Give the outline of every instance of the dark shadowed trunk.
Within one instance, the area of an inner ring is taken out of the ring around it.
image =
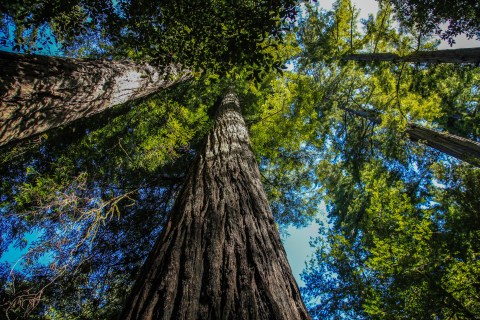
[[[296,283],[293,277],[268,203],[261,183],[259,170],[250,146],[248,132],[240,112],[237,97],[229,93],[224,99],[217,113],[215,125],[206,138],[205,145],[198,155],[185,184],[172,210],[170,218],[142,270],[123,311],[121,320],[146,319],[282,319],[289,320],[310,318],[303,303]]]
[[[405,131],[407,134],[409,139],[413,141],[422,141],[427,145],[435,149],[458,159],[469,163],[480,168],[480,143],[475,141],[471,140],[451,134],[437,131],[421,126],[413,124],[408,124]],[[381,120],[370,112],[363,110],[355,110],[345,107],[339,107],[342,109],[350,113],[369,120],[376,124],[380,124]]]
[[[121,62],[115,61],[57,58],[53,57],[15,54],[0,51],[0,146],[14,140],[23,139],[44,132],[49,129],[65,125],[75,120],[96,114],[106,109],[150,94],[184,80],[190,77],[190,73],[174,65],[158,68],[143,64],[139,65],[126,61]]]
[[[463,49],[437,50],[438,51],[419,51],[405,56],[401,56],[391,53],[377,53],[355,54],[347,55],[340,58],[343,60],[350,60],[371,62],[376,61],[412,62],[417,63],[469,63],[476,64],[480,63],[480,48],[465,48]]]

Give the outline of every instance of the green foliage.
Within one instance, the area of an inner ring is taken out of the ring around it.
[[[312,64],[321,61],[332,62],[340,56],[354,51],[361,47],[362,43],[358,41],[359,33],[357,29],[356,22],[359,11],[348,1],[338,1],[333,4],[333,10],[329,12],[322,10],[312,5],[307,7],[308,18],[300,27],[300,35],[305,46],[305,51],[302,56],[307,57]]]
[[[260,71],[280,70],[283,62],[268,48],[277,49],[284,37],[285,26],[282,22],[292,22],[296,17],[295,0],[235,1],[184,0],[168,1],[156,1],[136,0],[114,1],[80,0],[58,1],[30,0],[26,2],[8,1],[0,6],[0,11],[3,15],[2,34],[0,45],[22,52],[40,52],[45,47],[52,47],[55,41],[65,53],[76,56],[127,58],[163,65],[172,62],[181,64],[193,70],[212,70],[223,75],[235,67],[248,68],[253,77],[258,77]],[[10,31],[15,29],[15,36],[12,44]]]
[[[436,205],[429,205],[424,199],[410,196],[404,183],[386,175],[385,170],[368,165],[362,177],[365,188],[362,195],[367,208],[355,225],[357,229],[355,237],[351,237],[344,225],[338,225],[333,230],[325,232],[326,237],[316,239],[317,253],[308,266],[304,279],[308,284],[304,294],[315,302],[312,307],[315,316],[339,314],[343,313],[371,319],[436,318],[446,319],[452,317],[469,319],[478,316],[478,282],[480,269],[477,262],[479,227],[468,215],[478,216],[478,212],[456,210],[459,199],[442,199],[443,195],[450,194],[453,190],[433,187],[427,198]],[[461,167],[457,169],[464,174],[468,172],[471,177],[467,183],[477,179],[478,171]],[[360,214],[352,202],[350,214]],[[338,198],[331,204],[336,206]],[[442,211],[446,206],[450,212]],[[472,197],[467,202],[472,205]],[[320,291],[321,297],[315,294]],[[457,236],[463,240],[457,241]]]
[[[134,48],[136,57],[178,61],[192,68],[225,71],[235,66],[252,67],[256,69],[268,66],[273,67],[280,62],[262,50],[266,47],[277,46],[275,42],[283,37],[282,30],[279,22],[283,19],[293,19],[295,15],[294,1],[263,1],[259,3],[255,1],[205,1],[201,0],[164,2],[159,3],[141,0],[136,0],[124,4],[127,23],[126,45],[130,48]]]
[[[335,61],[336,55],[351,52],[353,42],[355,50],[408,52],[418,45],[411,36],[397,33],[392,27],[391,10],[388,5],[381,6],[376,18],[370,17],[366,22],[365,35],[352,38],[334,36],[333,28],[325,28],[325,21],[332,21],[326,25],[335,26],[334,21],[345,21],[354,11],[337,9],[350,7],[340,0],[332,13],[315,12],[318,16],[306,19],[301,35],[306,38],[301,70],[305,74],[302,95],[315,93],[314,106],[318,116],[308,119],[319,126],[317,144],[313,143],[317,152],[316,177],[321,184],[320,190],[327,205],[329,220],[313,243],[317,250],[303,275],[306,286],[303,293],[314,319],[450,319],[471,319],[479,316],[478,304],[474,301],[479,294],[478,281],[478,239],[479,225],[469,219],[478,214],[475,196],[469,190],[478,189],[477,169],[449,161],[421,145],[413,144],[402,132],[410,121],[451,131],[476,139],[476,122],[470,119],[477,106],[476,75],[478,68],[454,66],[429,66],[388,63],[363,64]],[[321,29],[320,37],[328,37],[328,46],[320,49],[311,42]],[[348,35],[349,26],[356,26],[356,22],[345,24],[344,34]],[[454,121],[450,120],[454,112],[460,112]],[[458,206],[460,199],[467,208]],[[446,200],[445,194],[453,195]]]
[[[469,38],[480,37],[480,8],[476,0],[456,0],[447,2],[435,0],[392,0],[397,14],[401,22],[406,26],[416,28],[423,34],[435,33],[439,35],[450,43],[455,43],[454,37],[461,34],[465,34]],[[446,30],[441,24],[447,24]]]
[[[313,97],[306,95],[300,96],[302,83],[296,73],[285,72],[283,76],[270,79],[264,82],[261,90],[252,88],[252,92],[264,97],[259,104],[260,109],[254,117],[250,116],[252,140],[252,145],[256,154],[260,155],[259,161],[264,180],[264,186],[269,198],[277,223],[285,225],[292,224],[299,226],[305,224],[307,218],[315,215],[318,209],[318,194],[315,190],[316,181],[311,168],[315,160],[315,154],[305,142],[316,136],[316,128],[313,122],[307,123],[311,117],[316,115],[313,109],[305,107],[311,104]]]
[[[437,116],[436,120],[439,126],[456,135],[463,136],[478,142],[480,133],[478,114],[478,109],[479,93],[478,88],[480,68],[471,66],[463,66],[442,64],[423,69],[418,68],[414,74],[415,76],[409,89],[426,97],[430,92],[434,92],[441,99],[439,103],[442,110]]]

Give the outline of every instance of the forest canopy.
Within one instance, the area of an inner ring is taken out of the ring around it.
[[[0,76],[0,130],[7,131],[7,122],[15,122],[22,106],[34,108],[22,113],[23,128],[39,126],[41,115],[50,105],[52,118],[60,114],[51,101],[66,101],[62,91],[69,91],[74,101],[90,98],[81,88],[93,88],[86,91],[113,92],[94,99],[114,101],[115,85],[134,65],[147,83],[161,73],[166,84],[118,103],[97,104],[105,107],[28,137],[16,139],[0,147],[0,304],[6,319],[118,319],[125,307],[158,239],[169,229],[192,175],[214,134],[226,93],[236,94],[248,132],[263,186],[274,218],[274,229],[285,237],[288,226],[302,227],[316,220],[321,226],[311,243],[315,252],[304,268],[301,295],[312,319],[476,319],[480,317],[480,113],[480,63],[437,63],[428,57],[432,51],[440,55],[438,36],[452,44],[455,36],[479,37],[480,6],[474,1],[378,1],[379,11],[360,21],[358,10],[350,0],[336,0],[331,10],[323,10],[321,1],[270,0],[255,1],[182,1],[9,0],[1,2],[0,46],[35,67],[28,74],[23,66],[13,68],[11,55],[0,56],[0,68],[10,69]],[[378,52],[403,57],[422,52],[420,61],[378,60]],[[49,55],[55,70],[43,67],[38,54]],[[5,259],[13,250],[26,253],[17,262]],[[176,65],[184,76],[161,70]],[[360,54],[370,58],[357,61]]]

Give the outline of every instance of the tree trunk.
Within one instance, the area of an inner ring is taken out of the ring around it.
[[[121,320],[146,319],[283,319],[310,319],[302,300],[296,283],[293,277],[268,203],[261,183],[259,170],[250,146],[248,133],[239,109],[239,103],[235,94],[228,94],[223,100],[217,114],[214,127],[207,136],[204,147],[199,153],[183,188],[172,210],[171,215],[154,248],[144,265],[121,316]]]
[[[480,143],[464,138],[451,134],[440,132],[424,127],[413,124],[408,124],[406,131],[411,141],[419,141],[417,140],[425,141],[425,144],[433,148],[458,159],[469,163],[480,168]]]
[[[53,57],[15,54],[0,51],[0,146],[14,140],[23,139],[44,132],[49,129],[65,125],[75,120],[96,114],[116,105],[139,98],[144,97],[162,88],[166,88],[190,77],[190,72],[172,64],[161,68],[156,68],[149,65],[139,65],[125,61],[121,62],[115,61],[57,58]]]
[[[480,63],[480,48],[465,48],[463,49],[454,49],[430,51],[421,51],[402,56],[392,53],[378,53],[356,54],[347,55],[340,58],[343,60],[366,61],[366,62],[381,61],[406,62],[423,63],[455,63],[459,64],[464,63],[469,63],[476,64]]]
[[[409,123],[405,131],[407,134],[409,139],[413,141],[424,141],[425,144],[435,149],[458,159],[469,163],[480,168],[480,143],[461,137],[451,134],[442,132],[438,132],[432,129]],[[345,107],[339,107],[342,109],[350,113],[369,120],[376,124],[380,124],[381,120],[365,110],[355,110]]]

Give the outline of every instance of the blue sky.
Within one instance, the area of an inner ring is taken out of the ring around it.
[[[320,225],[316,222],[312,222],[309,226],[302,228],[289,227],[287,231],[290,235],[282,239],[293,274],[299,286],[303,286],[306,284],[300,279],[300,275],[305,267],[305,263],[309,260],[314,250],[309,244],[310,238],[318,235]],[[325,211],[319,212],[319,216],[325,216]]]

